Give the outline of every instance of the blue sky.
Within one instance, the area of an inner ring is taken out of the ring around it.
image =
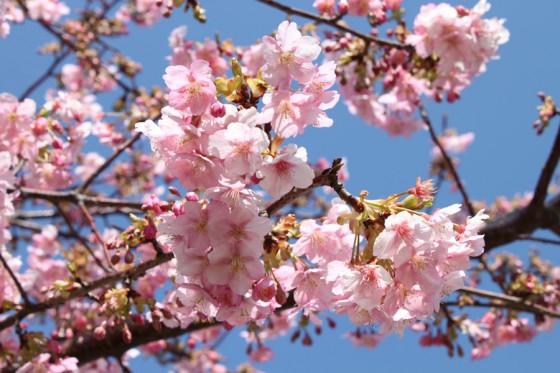
[[[500,59],[489,63],[487,72],[474,80],[474,84],[463,92],[463,98],[454,104],[428,104],[428,111],[434,123],[439,126],[443,112],[449,116],[448,124],[462,133],[474,130],[477,138],[467,152],[461,155],[460,173],[472,199],[490,201],[500,195],[509,196],[532,189],[552,143],[557,121],[539,138],[530,126],[537,117],[536,108],[540,103],[535,93],[542,91],[560,98],[560,70],[558,66],[558,16],[560,12],[560,1],[542,0],[537,2],[494,0],[489,15],[507,19],[506,26],[511,32],[510,41],[499,50]],[[415,368],[418,372],[437,371],[469,372],[475,369],[482,372],[498,371],[520,372],[532,369],[550,372],[557,363],[558,332],[541,334],[530,344],[510,345],[496,349],[491,356],[481,361],[471,362],[469,357],[448,359],[444,348],[423,348],[418,345],[418,335],[406,332],[403,340],[391,335],[374,350],[356,349],[340,336],[350,329],[345,317],[340,317],[335,331],[325,328],[322,336],[314,338],[314,346],[307,348],[283,338],[270,344],[276,354],[274,361],[257,367],[268,372],[304,371],[309,370],[325,372],[389,370],[401,373]],[[410,139],[394,138],[348,114],[344,104],[340,104],[329,112],[336,122],[331,129],[308,129],[304,135],[296,139],[298,144],[306,147],[311,161],[321,158],[347,157],[350,177],[346,187],[354,194],[365,188],[375,198],[401,191],[413,185],[417,176],[427,179],[431,145],[427,132],[416,133]],[[153,28],[132,27],[134,36],[118,40],[116,44],[128,55],[142,63],[144,69],[139,82],[147,86],[164,84],[161,78],[167,63],[164,57],[170,53],[167,38],[171,30],[185,23],[189,28],[187,37],[193,40],[202,40],[219,32],[223,39],[231,37],[236,45],[247,45],[273,30],[284,18],[284,14],[249,0],[228,1],[220,0],[201,1],[207,11],[208,23],[201,25],[179,11]],[[35,25],[27,24],[23,27],[14,26],[8,40],[0,40],[0,92],[8,92],[18,95],[39,75],[50,61],[48,57],[36,55],[37,47],[50,40]],[[233,330],[220,349],[228,358],[232,367],[246,360],[244,344]],[[449,192],[448,185],[443,185],[436,204],[441,207],[460,201],[460,196]],[[154,371],[156,365],[139,358],[133,364],[134,371],[143,372]],[[545,258],[560,262],[557,247],[545,246],[541,250]],[[410,18],[415,14],[421,2],[404,0]],[[533,245],[524,243],[511,246],[511,250],[522,256]],[[312,1],[292,1],[286,3],[309,9]],[[34,98],[40,102],[46,86],[42,86]],[[475,1],[451,2],[472,8]]]

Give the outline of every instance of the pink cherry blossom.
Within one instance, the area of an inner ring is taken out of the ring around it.
[[[235,207],[230,212],[227,206],[219,202],[213,202],[208,206],[209,222],[208,226],[211,244],[215,251],[226,252],[231,249],[241,249],[245,254],[245,250],[249,250],[253,252],[253,256],[259,256],[262,250],[263,236],[271,230],[271,223],[269,219],[255,214],[255,212],[241,207]]]
[[[258,280],[264,276],[264,267],[253,247],[241,244],[228,250],[218,249],[214,249],[209,255],[210,264],[206,272],[206,275],[210,283],[220,285],[228,285],[236,294],[243,295],[250,289],[254,281]]]
[[[227,170],[240,176],[247,174],[251,175],[255,173],[262,163],[262,158],[261,153],[268,148],[269,141],[265,132],[259,128],[247,123],[234,123],[228,125],[227,129],[216,132],[210,137],[208,146],[209,152],[224,161],[224,165]]]
[[[320,53],[321,49],[317,40],[309,36],[302,36],[295,23],[285,21],[280,24],[275,38],[268,36],[263,37],[262,47],[264,56],[267,63],[263,68],[262,73],[263,78],[271,85],[280,89],[287,89],[290,85],[292,78],[296,79],[299,83],[304,84],[308,82],[313,76],[313,66],[312,61],[316,59]]]
[[[281,149],[275,157],[269,156],[265,157],[263,166],[260,171],[263,178],[259,185],[274,197],[277,198],[290,191],[293,187],[302,188],[306,188],[312,183],[314,176],[314,172],[307,163],[307,153],[305,148],[299,148],[295,144],[291,144]]]
[[[166,69],[166,74],[163,78],[170,89],[169,98],[170,105],[175,108],[183,111],[187,110],[194,115],[202,115],[206,110],[216,99],[216,89],[212,79],[212,72],[209,63],[203,60],[195,59],[192,63],[189,68],[182,66],[171,66]]]
[[[288,91],[277,90],[271,93],[266,93],[263,98],[264,108],[257,118],[257,123],[261,124],[270,122],[275,133],[282,138],[293,137],[303,132],[306,125],[317,122],[318,113],[317,104],[313,102],[314,96],[307,93],[296,93],[292,94]]]
[[[70,9],[66,5],[66,4],[57,0],[30,0],[26,3],[29,13],[29,17],[36,20],[40,19],[48,23],[58,21],[61,17],[70,13]]]
[[[380,258],[392,259],[398,254],[400,250],[407,246],[417,248],[424,244],[429,243],[433,235],[433,231],[430,225],[422,218],[416,215],[412,215],[407,212],[401,212],[395,215],[391,215],[385,222],[385,229],[376,240],[374,246],[374,255]]]

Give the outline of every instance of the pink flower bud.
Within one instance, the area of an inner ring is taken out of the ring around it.
[[[168,189],[170,193],[178,197],[182,197],[180,193],[176,187],[170,186],[169,185]]]
[[[178,202],[175,202],[171,210],[174,214],[176,216],[182,215],[184,212],[184,205]]]
[[[112,265],[117,265],[120,261],[120,257],[117,255],[113,255],[110,260]]]
[[[212,104],[210,110],[211,115],[215,117],[215,118],[219,118],[223,117],[226,113],[226,111],[225,107],[222,103],[216,102]]]
[[[190,350],[193,350],[195,348],[196,344],[196,343],[195,339],[191,336],[190,335],[187,341],[187,344]]]
[[[53,140],[52,145],[54,149],[61,149],[63,148],[63,144],[62,140],[57,137],[54,137]]]
[[[188,192],[185,197],[186,197],[186,200],[192,202],[197,202],[199,199],[197,194],[193,192]]]
[[[124,257],[124,260],[126,264],[130,264],[133,263],[134,259],[134,255],[132,254],[131,250],[127,250]]]
[[[400,5],[401,7],[402,0],[385,0],[385,5],[388,10],[394,10],[392,11],[399,9]]]
[[[135,323],[140,325],[144,325],[145,324],[145,320],[143,316],[142,315],[134,314],[130,314],[130,319]]]
[[[32,131],[35,136],[40,136],[46,133],[48,127],[48,123],[47,119],[43,117],[38,117],[40,118],[37,118],[33,125]]]
[[[101,326],[96,327],[94,330],[94,336],[97,340],[101,340],[105,338],[106,334],[106,332],[105,327],[101,325]]]
[[[149,223],[144,229],[143,232],[143,236],[144,236],[146,240],[151,240],[155,238],[157,233],[157,230],[153,223]]]
[[[348,5],[346,1],[344,0],[340,2],[337,7],[338,12],[340,15],[344,15],[347,14],[348,10]]]

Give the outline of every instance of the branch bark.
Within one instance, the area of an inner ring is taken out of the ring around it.
[[[389,40],[378,38],[362,33],[347,26],[336,18],[330,18],[321,16],[299,9],[285,5],[273,0],[255,0],[258,2],[280,10],[286,12],[287,14],[300,16],[314,21],[317,23],[331,26],[339,30],[353,35],[367,42],[376,44],[382,46],[391,47],[401,49],[407,49],[414,50],[411,46]]]

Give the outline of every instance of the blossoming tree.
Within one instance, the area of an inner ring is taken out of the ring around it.
[[[250,362],[265,362],[274,356],[267,341],[288,333],[292,342],[309,346],[325,326],[335,327],[337,317],[347,317],[354,328],[343,331],[356,346],[375,347],[385,335],[410,329],[420,333],[420,344],[444,346],[450,355],[462,355],[467,344],[472,358],[484,358],[500,345],[530,340],[540,331],[549,330],[560,315],[560,269],[531,252],[528,264],[508,253],[488,254],[516,240],[557,241],[531,235],[540,228],[560,235],[559,200],[550,186],[560,155],[560,136],[555,140],[531,195],[484,204],[471,199],[459,174],[455,154],[467,149],[475,135],[448,130],[438,134],[426,109],[425,102],[459,102],[462,93],[483,71],[510,37],[503,20],[486,16],[490,5],[484,0],[470,8],[443,3],[423,5],[415,16],[407,18],[400,0],[315,0],[313,13],[272,0],[254,0],[288,15],[250,46],[237,46],[225,33],[203,42],[188,40],[184,26],[169,35],[170,55],[162,80],[150,89],[137,84],[142,67],[115,47],[115,39],[134,31],[135,25],[152,26],[184,10],[205,23],[204,1],[190,0],[88,0],[73,9],[60,0],[0,0],[0,36],[10,39],[24,20],[36,23],[52,40],[39,51],[53,58],[43,74],[18,97],[8,92],[0,94],[0,287],[0,365],[7,371],[127,371],[134,347],[181,372],[251,371],[251,366],[227,367],[216,346],[226,333],[242,333]],[[354,194],[347,190],[346,160],[317,158],[298,142],[302,134],[338,125],[329,114],[335,105],[345,105],[354,117],[394,136],[414,136],[427,131],[434,146],[430,170],[435,181],[418,179],[386,196],[377,195],[373,184]],[[535,131],[541,135],[558,113],[552,98],[543,94]],[[458,204],[439,205],[436,193],[445,180],[453,186]],[[49,84],[43,102],[29,98]]]

